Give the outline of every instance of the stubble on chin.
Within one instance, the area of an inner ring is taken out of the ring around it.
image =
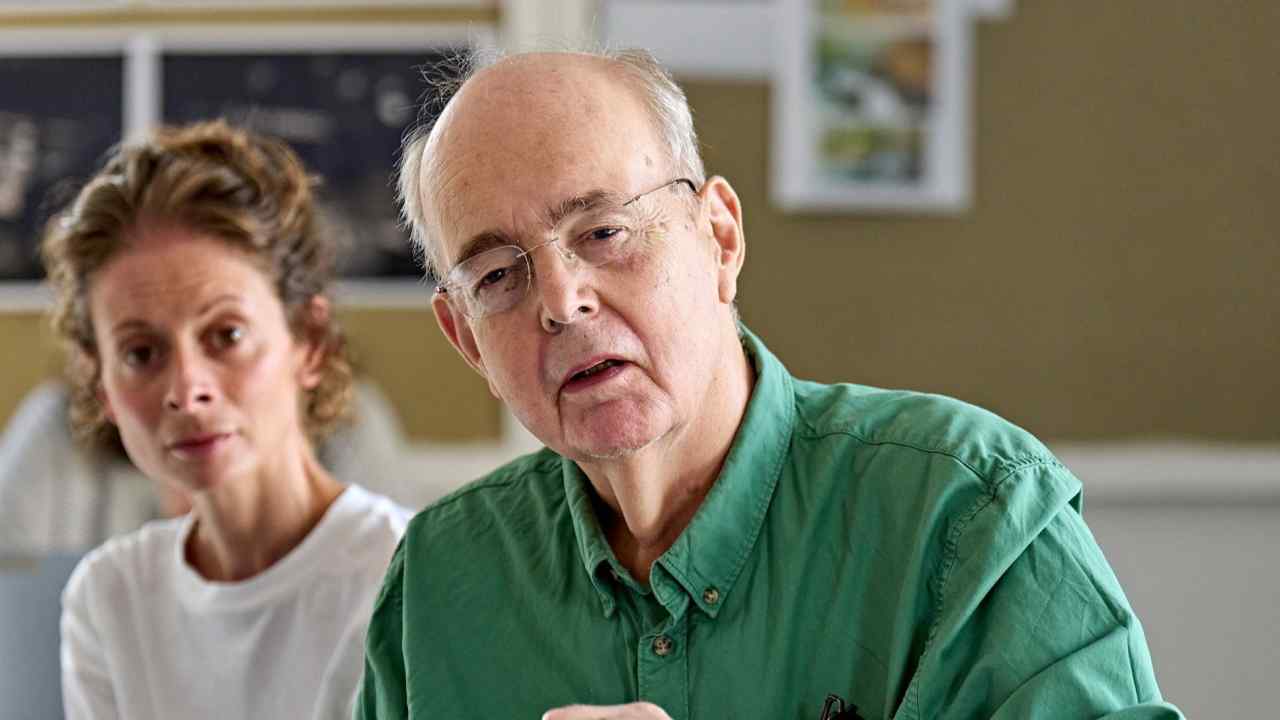
[[[622,402],[620,406],[597,408],[565,420],[562,426],[568,456],[576,460],[599,461],[615,461],[628,459],[654,445],[671,432],[670,409],[649,399]]]
[[[578,453],[582,460],[597,461],[620,461],[630,458],[656,442],[657,437],[647,442],[631,446],[618,446],[599,449],[587,448]]]

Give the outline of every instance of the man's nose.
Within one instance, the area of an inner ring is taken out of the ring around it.
[[[176,351],[172,357],[169,384],[165,399],[165,409],[177,412],[194,412],[213,403],[216,396],[216,386],[214,382],[214,375],[207,359],[193,351]]]
[[[535,267],[535,289],[540,301],[540,321],[544,330],[553,333],[558,332],[564,326],[592,316],[598,312],[598,299],[590,282],[591,268],[561,247],[559,243],[549,243],[556,251],[548,253],[539,253],[529,258]]]

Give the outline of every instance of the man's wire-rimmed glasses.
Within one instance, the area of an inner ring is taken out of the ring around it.
[[[524,249],[517,245],[504,245],[473,255],[454,266],[436,287],[436,293],[449,295],[469,318],[476,320],[509,310],[521,302],[531,288],[533,280],[532,253],[553,244],[570,267],[580,263],[593,267],[627,262],[644,250],[642,218],[635,210],[635,203],[645,196],[682,183],[696,194],[699,190],[692,180],[683,177],[673,179],[620,203],[594,203],[578,212],[569,214],[558,226],[566,228],[567,240],[561,237]]]

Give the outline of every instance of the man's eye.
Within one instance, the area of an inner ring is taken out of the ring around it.
[[[495,268],[487,273],[480,275],[480,279],[471,284],[471,297],[478,297],[481,295],[491,295],[496,291],[502,290],[503,283],[511,274],[511,268]]]
[[[623,239],[624,228],[616,227],[601,227],[590,231],[585,235],[584,240],[588,242],[609,242]]]
[[[499,283],[508,275],[509,268],[504,267],[492,270],[481,277],[475,284],[475,290],[479,292]]]

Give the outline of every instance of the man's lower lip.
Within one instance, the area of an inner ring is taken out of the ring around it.
[[[606,369],[584,377],[571,380],[562,387],[562,393],[574,393],[590,389],[617,376],[630,365],[625,362],[621,362]]]

